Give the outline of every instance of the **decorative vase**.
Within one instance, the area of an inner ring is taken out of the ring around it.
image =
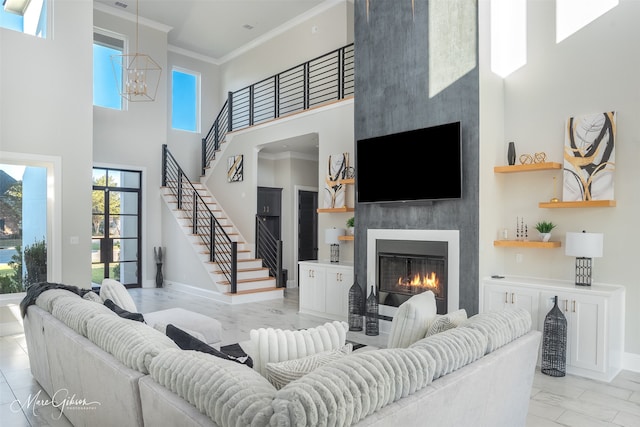
[[[370,294],[366,301],[366,335],[375,336],[379,335],[378,303],[377,298],[374,292],[373,285]]]
[[[162,263],[156,263],[157,268],[156,279],[156,287],[158,288],[162,288],[163,286],[163,280],[162,267]]]
[[[515,143],[513,142],[509,142],[508,147],[507,156],[508,164],[511,165],[515,165],[516,156]]]
[[[548,242],[549,241],[551,237],[551,233],[540,233],[540,237],[541,241],[546,242]]]
[[[349,302],[348,300],[349,308],[348,316],[349,322],[349,331],[362,331],[363,327],[364,298],[362,289],[356,279],[349,291]]]
[[[353,236],[354,234],[354,227],[348,227],[347,230],[348,235],[349,235]]]
[[[558,306],[558,297],[554,296],[554,305],[546,316],[544,321],[543,332],[541,371],[544,374],[555,377],[565,377],[566,363],[567,320]]]

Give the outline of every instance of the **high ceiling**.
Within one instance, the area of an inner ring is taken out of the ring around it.
[[[138,8],[141,26],[148,20],[170,27],[168,34],[168,45],[205,56],[215,61],[224,61],[244,46],[250,45],[289,25],[315,13],[315,8],[321,9],[329,4],[335,4],[339,0],[139,0]],[[98,9],[135,20],[136,10],[136,0],[94,0]]]

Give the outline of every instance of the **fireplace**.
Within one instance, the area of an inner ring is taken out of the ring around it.
[[[376,245],[377,259],[377,286],[378,304],[397,307],[414,295],[427,291],[432,291],[436,298],[438,313],[444,315],[447,311],[447,265],[448,243],[440,241],[429,241],[379,240]]]
[[[367,296],[373,288],[378,296],[379,308],[380,331],[388,333],[394,316],[398,306],[413,295],[429,290],[435,291],[438,313],[443,314],[459,309],[459,230],[428,230],[368,229],[367,234]],[[420,281],[420,287],[411,283]]]

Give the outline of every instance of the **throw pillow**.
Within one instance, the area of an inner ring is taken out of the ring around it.
[[[436,315],[435,319],[429,326],[426,332],[424,338],[450,329],[456,328],[467,319],[466,309],[461,309],[445,315]]]
[[[92,291],[89,291],[82,297],[83,299],[91,301],[98,303],[103,304],[103,302],[99,295]]]
[[[317,368],[342,357],[352,352],[352,344],[347,344],[338,349],[322,352],[312,355],[296,359],[289,360],[281,362],[271,362],[266,364],[266,378],[276,389],[280,389],[290,382],[302,377]]]
[[[119,316],[127,319],[142,322],[144,322],[143,314],[130,312],[122,308],[115,303],[109,299],[104,300],[104,305],[111,310]]]
[[[110,299],[123,309],[132,312],[136,312],[138,311],[134,301],[123,284],[113,279],[103,279],[100,289],[100,296],[103,301]]]
[[[166,335],[173,340],[178,347],[183,350],[193,350],[210,354],[217,357],[246,365],[251,368],[254,364],[250,356],[238,357],[231,356],[219,351],[193,336],[169,323],[166,327]]]
[[[427,291],[413,296],[399,306],[393,320],[387,346],[389,348],[405,348],[424,337],[432,320],[436,315],[437,309],[434,292]]]

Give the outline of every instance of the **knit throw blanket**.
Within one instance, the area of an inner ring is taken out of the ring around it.
[[[23,299],[20,303],[20,308],[22,317],[25,317],[27,309],[30,305],[35,304],[36,299],[45,291],[53,289],[62,289],[76,294],[82,297],[87,293],[91,291],[91,289],[83,289],[75,286],[56,283],[42,282],[41,283],[33,284],[27,288],[25,297]]]

